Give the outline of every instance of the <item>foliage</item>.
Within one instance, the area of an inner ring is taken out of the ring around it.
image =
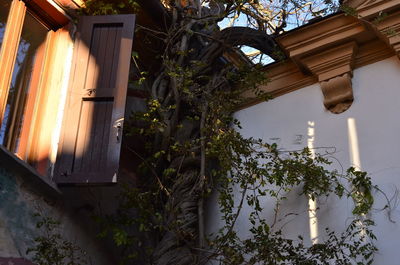
[[[156,71],[136,69],[149,75],[142,85],[150,93],[146,112],[133,114],[126,133],[141,139],[146,149],[141,153],[131,150],[142,162],[140,169],[140,183],[134,187],[126,186],[120,196],[120,208],[116,215],[98,218],[104,229],[101,237],[110,235],[115,244],[123,249],[121,263],[162,264],[170,265],[204,264],[211,260],[224,264],[371,264],[376,249],[373,243],[375,237],[370,228],[374,223],[366,217],[373,203],[371,192],[373,186],[367,174],[350,168],[344,174],[326,169],[330,162],[323,154],[312,154],[310,149],[282,153],[275,144],[269,144],[257,139],[246,139],[240,133],[240,123],[232,117],[232,113],[244,103],[243,92],[249,89],[255,96],[268,98],[257,87],[268,79],[261,65],[250,64],[245,60],[241,63],[230,61],[232,57],[241,56],[235,46],[240,46],[244,39],[251,39],[256,47],[270,52],[269,56],[274,57],[273,43],[265,33],[278,34],[286,27],[292,14],[300,20],[299,12],[308,4],[303,1],[278,1],[276,6],[251,0],[239,1],[205,1],[200,9],[200,1],[170,1],[164,3],[170,15],[168,30],[150,29],[145,24],[138,27],[155,38],[162,38],[164,45],[160,51],[161,65]],[[333,196],[354,201],[354,218],[346,231],[339,233],[327,229],[325,237],[320,243],[312,245],[302,238],[288,239],[278,225],[279,208],[286,199],[286,194],[300,187],[303,191],[299,195],[314,200],[322,196]],[[222,38],[217,23],[225,18],[235,18],[244,13],[250,25],[259,29],[262,34],[238,35],[238,39]],[[204,209],[205,201],[212,192],[217,192],[223,226],[213,235],[206,235],[204,222],[205,216]],[[114,1],[106,2],[87,0],[88,13],[102,14],[127,12],[127,6],[120,7]],[[236,223],[244,207],[249,207],[249,238],[244,238],[238,234]],[[309,8],[314,15],[320,15],[329,10],[333,2],[325,1],[322,9]],[[263,202],[267,200],[275,202],[275,209],[263,208]],[[276,218],[272,222],[263,217],[267,211],[273,212]],[[262,36],[261,41],[256,36]]]
[[[81,248],[77,246],[72,242],[64,239],[59,230],[60,222],[55,220],[51,217],[47,217],[37,213],[35,215],[38,219],[36,224],[36,228],[39,229],[42,235],[34,238],[35,246],[27,250],[27,254],[33,253],[32,261],[36,264],[41,265],[84,265],[88,264],[86,260],[85,255]]]
[[[93,1],[89,0],[90,1],[84,1],[85,3],[85,11],[86,13],[90,13],[92,15],[101,15],[108,14],[106,15],[115,14],[120,14],[122,10],[126,10],[127,9],[131,12],[132,12],[136,13],[139,9],[140,7],[136,0],[129,0],[111,1],[97,0]]]
[[[372,186],[369,178],[366,173],[357,171],[353,168],[348,169],[345,175],[338,174],[338,172],[326,170],[324,166],[329,165],[329,161],[321,155],[312,156],[308,147],[299,152],[280,153],[275,145],[270,145],[251,139],[241,139],[241,135],[235,135],[234,142],[229,145],[234,150],[225,152],[231,154],[227,161],[233,161],[234,170],[228,168],[219,175],[221,185],[218,189],[222,215],[225,224],[211,241],[212,246],[217,250],[215,254],[223,264],[333,264],[352,264],[356,262],[363,264],[370,264],[376,249],[371,240],[376,238],[369,227],[374,223],[364,217],[372,207],[373,199],[370,194]],[[313,200],[323,196],[351,197],[355,203],[353,211],[355,218],[344,233],[338,234],[326,228],[325,242],[312,245],[306,244],[301,236],[296,240],[285,238],[280,227],[276,228],[280,205],[286,200],[286,195],[301,184],[303,195]],[[250,207],[249,220],[249,230],[251,237],[244,239],[239,237],[234,227],[245,202]],[[266,198],[270,201],[275,200],[275,217],[272,222],[268,222],[263,211],[273,209],[263,209],[262,202]],[[251,156],[242,156],[248,152]],[[236,187],[240,187],[240,194]]]

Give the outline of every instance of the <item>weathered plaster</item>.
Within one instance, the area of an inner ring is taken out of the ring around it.
[[[16,247],[15,246],[11,236],[10,232],[7,227],[8,227],[4,219],[6,218],[0,218],[0,255],[1,257],[8,256],[14,257],[16,256],[20,256]]]
[[[34,203],[26,201],[22,196],[21,198],[20,188],[15,177],[8,171],[3,168],[0,168],[0,217],[2,221],[8,228],[8,233],[11,237],[6,241],[11,242],[7,247],[11,253],[8,255],[3,254],[2,256],[13,256],[15,251],[16,250],[20,257],[25,253],[28,245],[32,243],[35,236],[35,232],[33,216],[33,205],[28,205]],[[2,251],[7,252],[7,249]]]
[[[48,194],[42,192],[30,183],[23,180],[28,176],[21,176],[12,169],[6,169],[7,165],[2,164],[0,168],[0,258],[22,258],[30,259],[30,256],[25,253],[27,249],[34,246],[34,238],[43,235],[41,230],[36,228],[37,219],[32,215],[39,213],[44,216],[52,218],[61,222],[59,230],[64,238],[76,244],[88,253],[87,257],[93,265],[109,265],[115,263],[109,258],[110,253],[102,245],[96,237],[96,233],[92,223],[91,227],[87,227],[88,214],[80,210],[69,207],[68,204],[56,198],[49,197]],[[23,259],[18,259],[18,262],[23,262]],[[14,265],[20,264],[14,262]]]
[[[0,265],[33,265],[33,263],[25,259],[21,258],[0,258]]]

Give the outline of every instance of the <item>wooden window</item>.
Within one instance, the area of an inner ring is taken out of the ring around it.
[[[43,86],[44,74],[49,66],[51,50],[54,43],[54,30],[68,23],[67,17],[55,12],[56,8],[48,1],[39,1],[39,5],[32,1],[5,0],[0,0],[0,144],[4,146],[24,160],[28,161],[34,166],[36,159],[30,159],[30,154],[34,153],[31,147],[31,143],[36,141],[33,137],[35,127],[33,123],[39,119],[38,103],[43,103],[43,95],[51,88]],[[51,89],[59,89],[57,86]],[[41,173],[46,173],[43,169]]]
[[[119,162],[123,121],[134,28],[135,15],[84,17],[80,19],[73,46],[74,56],[68,90],[58,151],[54,148],[56,123],[60,118],[55,112],[59,111],[58,105],[64,105],[59,98],[63,93],[61,89],[69,78],[53,68],[69,70],[69,64],[59,65],[60,61],[68,61],[66,46],[72,52],[72,41],[68,26],[62,27],[69,21],[68,17],[48,1],[36,0],[13,1],[0,0],[0,143],[32,165],[42,174],[51,174],[55,159],[54,179],[60,183],[115,183]]]
[[[25,154],[25,148],[30,129],[30,125],[41,73],[42,69],[45,46],[47,34],[49,30],[28,12],[25,17],[13,69],[11,82],[8,88],[8,93],[3,118],[1,122],[0,133],[0,144],[4,145],[7,149],[23,158]],[[20,147],[22,141],[22,149]]]
[[[75,44],[73,69],[64,117],[62,134],[60,140],[54,178],[57,183],[71,184],[98,183],[96,184],[115,183],[119,164],[119,160],[128,78],[135,19],[135,15],[114,15],[108,16],[82,17],[79,22]]]
[[[8,0],[0,0],[0,49],[3,41],[6,24],[7,20],[11,5],[11,2]]]

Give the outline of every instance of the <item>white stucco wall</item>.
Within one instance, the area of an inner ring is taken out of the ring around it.
[[[389,197],[395,195],[396,190],[400,188],[400,62],[396,56],[388,59],[354,70],[353,82],[354,101],[351,107],[343,113],[338,115],[326,111],[323,105],[322,93],[318,84],[312,85],[282,96],[268,102],[262,103],[237,112],[235,116],[241,121],[243,135],[263,139],[268,142],[276,142],[282,148],[289,150],[297,150],[311,144],[316,148],[325,147],[333,147],[326,149],[322,148],[317,150],[322,152],[335,150],[333,157],[339,161],[334,163],[334,167],[347,169],[350,165],[354,164],[370,174],[374,183],[384,190]],[[372,216],[377,223],[375,230],[378,239],[377,244],[379,251],[375,258],[375,265],[400,265],[400,252],[397,247],[400,236],[400,207],[392,209],[392,218],[396,223],[389,222],[386,211],[373,211]],[[327,226],[340,230],[350,223],[349,218],[353,205],[351,201],[337,201],[330,198],[319,200],[318,205],[321,209],[318,214],[318,232],[320,236]],[[303,234],[305,238],[310,237],[308,204],[305,198],[299,200],[297,195],[292,194],[284,204],[282,208],[281,216],[287,213],[296,213],[284,227],[284,231],[289,235]],[[208,226],[211,231],[219,226],[219,218],[216,214],[217,208],[213,204],[209,210]],[[238,222],[241,235],[247,235],[246,210]],[[374,208],[382,208],[385,204],[382,195],[376,194],[377,198]],[[272,213],[267,211],[265,216],[272,219]],[[264,206],[273,207],[266,200]]]

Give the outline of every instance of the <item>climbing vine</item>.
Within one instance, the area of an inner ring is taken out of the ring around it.
[[[315,16],[327,12],[332,3],[326,0],[322,9],[314,9],[307,1],[278,1],[278,6],[269,6],[253,0],[240,1],[187,1],[151,2],[161,5],[164,15],[163,27],[153,28],[139,24],[138,29],[158,41],[163,40],[159,55],[160,66],[155,70],[140,69],[140,51],[132,56],[142,86],[148,92],[147,111],[133,113],[125,133],[135,137],[144,143],[144,151],[130,150],[141,161],[139,182],[135,187],[126,185],[120,195],[118,214],[98,218],[104,229],[100,236],[107,238],[110,234],[114,243],[124,251],[120,263],[168,265],[205,264],[211,261],[220,264],[371,264],[376,248],[373,243],[375,237],[370,228],[373,222],[367,218],[373,202],[371,192],[373,186],[367,174],[351,168],[344,173],[326,169],[330,162],[324,153],[312,155],[309,149],[282,153],[275,144],[269,144],[257,139],[243,137],[240,133],[240,122],[232,117],[232,113],[247,100],[242,97],[244,90],[251,90],[257,97],[269,98],[258,89],[260,83],[268,81],[261,65],[250,63],[236,47],[244,45],[249,46],[277,61],[282,60],[282,55],[271,36],[278,34],[289,24],[293,22],[292,15],[299,17],[298,12],[306,6]],[[353,220],[344,232],[338,233],[327,229],[325,238],[316,244],[310,244],[300,236],[296,238],[287,238],[275,219],[271,222],[265,219],[265,211],[272,211],[278,217],[280,205],[286,200],[286,194],[300,187],[302,191],[300,195],[315,201],[322,196],[335,196],[339,198],[350,198],[354,201]],[[85,12],[93,14],[111,14],[139,11],[141,2],[123,1],[97,1],[87,0]],[[207,234],[205,223],[205,205],[211,194],[217,194],[222,225],[214,234]],[[252,27],[232,27],[220,30],[217,24],[225,18],[237,18],[244,14]],[[244,207],[252,209],[248,215],[248,238],[243,238],[238,232],[237,221]],[[276,207],[272,209],[264,208],[264,200],[274,200]]]
[[[37,220],[36,225],[40,235],[34,238],[34,246],[27,250],[27,254],[33,255],[32,261],[36,264],[41,265],[88,265],[86,253],[78,246],[69,240],[65,239],[60,228],[60,221],[56,220],[51,217],[45,216],[37,212],[34,216]]]

